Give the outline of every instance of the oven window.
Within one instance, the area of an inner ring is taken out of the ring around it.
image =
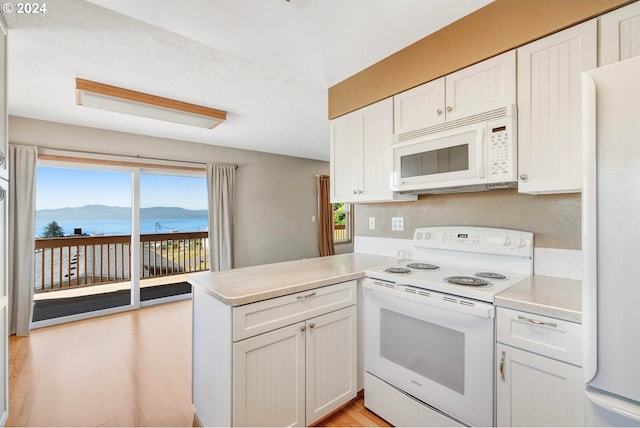
[[[380,356],[413,372],[459,393],[464,395],[465,363],[465,335],[461,332],[385,309],[381,309],[380,325]]]
[[[469,144],[463,144],[455,146],[403,156],[400,159],[401,177],[404,178],[468,170],[469,168]]]

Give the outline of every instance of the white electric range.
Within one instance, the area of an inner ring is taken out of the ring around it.
[[[494,296],[533,274],[533,233],[504,229],[463,226],[421,227],[415,230],[410,259],[399,260],[397,264],[367,271],[364,283],[363,315],[364,323],[365,406],[397,426],[436,426],[457,425],[494,426],[495,320]]]

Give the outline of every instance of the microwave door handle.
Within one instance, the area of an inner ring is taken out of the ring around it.
[[[486,130],[485,127],[481,127],[477,135],[476,148],[476,162],[477,172],[478,178],[483,179],[485,178],[486,148],[486,138],[485,134]]]

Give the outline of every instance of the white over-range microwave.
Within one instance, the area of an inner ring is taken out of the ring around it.
[[[391,190],[406,193],[443,193],[473,191],[513,187],[517,187],[517,122],[514,105],[469,118],[434,126],[396,137],[396,142],[393,146],[393,171],[391,175]]]

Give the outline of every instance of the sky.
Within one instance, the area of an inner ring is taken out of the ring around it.
[[[72,207],[78,207],[95,204],[127,207],[131,206],[131,172],[120,172],[50,167],[38,167],[37,174],[37,181],[36,210]],[[174,206],[190,209],[207,209],[207,194],[205,177],[189,177],[169,175],[141,174],[140,182],[141,190],[141,207]]]

